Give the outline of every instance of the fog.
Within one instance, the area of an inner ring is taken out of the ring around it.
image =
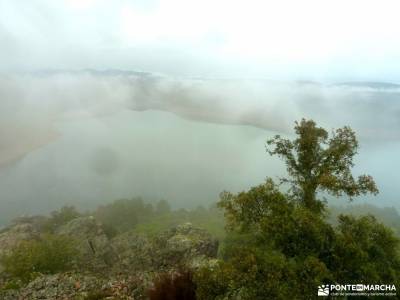
[[[400,87],[395,84],[370,82],[332,83],[290,81],[186,78],[139,72],[128,72],[113,70],[101,71],[88,70],[84,71],[46,71],[30,73],[9,73],[0,78],[0,146],[0,202],[3,220],[25,213],[46,212],[66,204],[73,204],[84,210],[118,198],[140,196],[150,201],[166,198],[175,208],[214,204],[222,190],[240,191],[262,182],[266,176],[275,177],[285,175],[285,167],[278,159],[267,156],[264,148],[266,139],[277,133],[290,136],[295,119],[312,118],[328,130],[349,124],[357,132],[361,147],[356,162],[355,174],[369,173],[374,176],[381,191],[378,197],[359,199],[384,206],[397,206],[398,156],[400,148],[400,105],[398,101]]]
[[[98,69],[111,68],[157,72],[179,76],[232,77],[260,77],[294,79],[313,79],[397,81],[399,76],[400,30],[398,17],[399,3],[395,0],[346,1],[342,0],[331,1],[307,0],[296,2],[290,0],[272,1],[256,0],[236,1],[222,0],[218,1],[144,0],[110,0],[37,0],[23,1],[1,0],[0,5],[0,70],[77,69],[91,68]]]
[[[398,207],[400,128],[399,34],[398,1],[330,1],[308,0],[300,1],[202,1],[158,0],[146,1],[64,0],[60,1],[44,0],[20,1],[0,0],[0,224],[24,213],[48,212],[65,204],[73,204],[84,210],[118,198],[140,196],[150,201],[166,198],[175,208],[214,204],[222,190],[240,191],[262,182],[266,176],[278,177],[285,174],[284,163],[265,154],[265,141],[276,133],[291,136],[295,120],[311,118],[328,130],[347,125],[355,130],[360,142],[359,154],[356,159],[355,175],[369,173],[376,179],[381,193],[376,197],[363,197],[357,201]]]

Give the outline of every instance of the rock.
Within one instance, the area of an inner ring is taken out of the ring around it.
[[[118,254],[119,261],[114,265],[113,269],[115,273],[122,272],[134,272],[150,270],[152,269],[154,259],[152,255],[152,250],[153,245],[150,239],[143,235],[137,234],[134,232],[126,232],[114,238],[111,242],[115,250]]]
[[[93,276],[77,274],[64,273],[66,274],[41,275],[20,289],[3,292],[1,299],[9,300],[14,299],[70,299],[83,299],[91,291],[100,290],[102,285],[104,284],[104,280],[102,280]],[[80,283],[79,287],[77,287],[76,282]]]
[[[38,238],[39,232],[32,224],[28,223],[18,223],[10,227],[3,229],[0,235],[0,256],[8,253],[16,246],[22,241],[27,240]]]
[[[62,300],[68,300],[72,299],[76,300],[93,299],[119,299],[132,300],[145,299],[144,295],[146,290],[150,285],[153,279],[153,275],[148,273],[131,276],[120,277],[99,277],[92,275],[73,273],[60,273],[52,275],[41,275],[23,287],[18,290],[14,290],[0,291],[0,299],[7,300],[31,300],[42,299],[53,300],[57,299]]]
[[[92,269],[105,269],[112,265],[118,258],[118,256],[111,245],[109,239],[103,229],[102,224],[98,222],[92,217],[80,217],[70,221],[65,225],[61,226],[56,232],[56,234],[71,236],[77,241],[78,249],[83,259],[83,266]]]
[[[49,275],[40,275],[35,279],[18,290],[3,290],[0,281],[0,299],[11,300],[18,299],[104,299],[143,299],[146,290],[151,284],[157,274],[165,272],[172,272],[183,267],[198,268],[202,266],[215,264],[218,247],[218,241],[212,238],[208,232],[189,223],[183,224],[170,229],[152,238],[132,232],[126,232],[109,240],[101,224],[91,217],[79,217],[56,229],[55,234],[66,235],[74,238],[77,242],[77,246],[83,260],[80,266],[72,272]],[[39,237],[39,233],[31,223],[19,223],[3,231],[0,235],[0,248],[4,251],[13,247],[20,241]]]
[[[205,230],[193,227],[189,222],[166,231],[158,236],[151,238],[132,232],[128,232],[115,237],[111,242],[116,252],[118,253],[119,261],[114,264],[113,269],[115,273],[122,273],[127,272],[131,273],[151,271],[156,272],[165,271],[183,266],[187,266],[195,268],[208,263],[209,260],[216,257],[218,248],[218,242],[209,235]]]
[[[156,259],[157,264],[156,267],[167,267],[173,265],[178,266],[183,265],[195,267],[195,266],[199,266],[201,261],[205,261],[216,257],[218,249],[218,241],[212,238],[210,234],[205,230],[193,227],[192,223],[187,223],[173,228],[165,232],[155,239],[153,246],[153,254]]]
[[[61,234],[72,235],[79,238],[91,238],[98,237],[102,238],[107,238],[103,230],[101,223],[95,220],[93,217],[89,216],[90,217],[79,217],[72,220],[67,223],[59,228],[56,233]]]
[[[181,252],[186,255],[192,256],[203,255],[210,257],[214,257],[217,255],[218,247],[218,241],[212,237],[206,230],[198,228],[193,227],[192,223],[185,223],[174,228],[164,233],[160,238],[165,239],[167,246],[168,250],[174,251]]]

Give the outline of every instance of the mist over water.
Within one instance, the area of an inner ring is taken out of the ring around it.
[[[303,117],[312,118],[320,125],[328,129],[349,125],[355,130],[360,140],[360,153],[356,160],[355,175],[367,173],[374,177],[381,191],[378,197],[361,198],[357,202],[370,201],[381,206],[396,206],[399,179],[397,154],[400,150],[400,116],[399,85],[383,83],[354,83],[334,84],[330,83],[260,80],[229,80],[176,78],[140,72],[112,71],[53,72],[5,75],[0,78],[0,133],[0,197],[1,223],[23,213],[44,213],[69,203],[85,210],[119,198],[140,196],[149,201],[167,199],[175,208],[214,204],[222,190],[239,191],[261,183],[267,176],[275,177],[285,175],[284,163],[268,156],[265,151],[265,140],[276,134],[290,135],[295,121]]]
[[[56,208],[65,203],[71,203],[88,209],[103,202],[123,197],[142,196],[146,199],[167,199],[176,207],[193,207],[200,204],[207,205],[215,201],[222,189],[237,190],[246,188],[250,185],[262,181],[268,168],[277,168],[277,163],[268,165],[263,145],[266,135],[264,130],[243,126],[220,125],[184,120],[170,113],[153,111],[139,112],[127,111],[111,116],[62,124],[62,138],[31,153],[12,167],[2,170],[0,180],[1,197],[8,200],[14,206],[29,210],[41,211]]]

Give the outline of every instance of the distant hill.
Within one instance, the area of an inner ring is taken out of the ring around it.
[[[95,76],[105,76],[109,77],[118,76],[125,76],[148,77],[152,77],[156,75],[148,72],[138,71],[130,71],[115,69],[106,69],[102,70],[88,69],[76,70],[54,69],[48,70],[41,70],[33,72],[33,75],[40,76],[48,76],[66,74],[70,75],[74,75],[89,74]]]
[[[400,88],[400,84],[393,83],[387,82],[360,81],[357,81],[353,82],[344,82],[336,83],[333,85],[338,86],[358,87],[366,87],[376,89],[395,89]]]
[[[323,87],[324,86],[360,87],[366,87],[374,89],[395,89],[400,88],[400,84],[391,82],[375,81],[350,81],[336,82],[329,85],[319,81],[303,79],[297,80],[276,80],[265,78],[219,78],[197,77],[187,77],[188,80],[195,80],[207,82],[209,81],[218,82],[242,82],[246,81],[255,82],[263,82],[271,84],[296,84],[300,86],[307,85],[311,85]],[[160,74],[149,72],[134,70],[108,69],[89,69],[74,70],[66,69],[45,69],[32,72],[31,74],[38,76],[48,76],[64,74],[74,75],[87,74],[95,76],[111,77],[118,76],[122,77],[126,76],[145,77],[160,77]]]

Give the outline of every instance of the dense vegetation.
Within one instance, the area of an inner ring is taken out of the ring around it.
[[[394,231],[397,237],[400,237],[400,216],[396,208],[392,207],[379,207],[369,204],[357,204],[359,205],[336,206],[329,206],[328,211],[328,219],[331,224],[338,225],[338,216],[342,214],[351,215],[357,217],[368,215],[371,215]]]
[[[294,127],[298,138],[292,141],[277,136],[268,142],[267,151],[272,155],[278,155],[284,159],[287,167],[289,178],[282,178],[281,183],[289,184],[288,192],[284,193],[272,179],[245,192],[234,194],[227,192],[222,193],[219,205],[225,212],[231,242],[226,247],[223,254],[224,260],[215,268],[204,268],[198,275],[198,299],[309,299],[314,295],[317,285],[331,283],[398,283],[400,279],[400,269],[399,242],[392,230],[386,227],[371,216],[358,217],[338,215],[337,226],[332,226],[326,219],[326,203],[318,199],[317,191],[321,190],[337,196],[347,195],[351,198],[361,194],[378,192],[372,177],[364,175],[355,180],[351,173],[351,169],[358,145],[354,132],[348,127],[336,130],[330,139],[325,129],[316,126],[313,121],[303,120]]]

